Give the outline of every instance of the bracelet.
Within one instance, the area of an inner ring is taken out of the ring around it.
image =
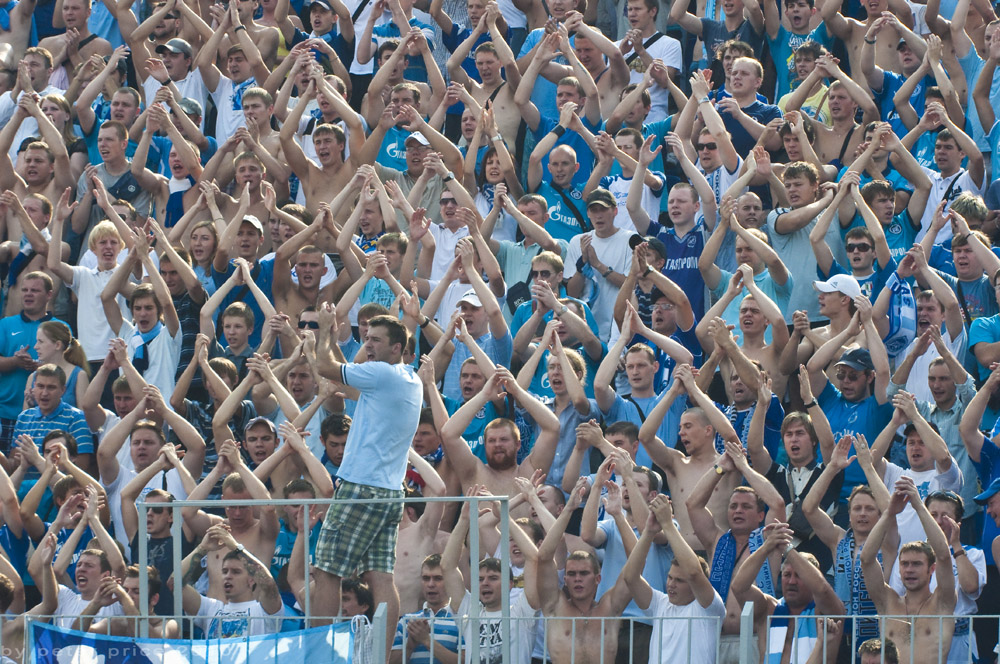
[[[699,105],[703,103],[711,103],[711,99],[706,96],[699,99],[698,102]]]
[[[502,136],[499,134],[497,134],[493,136],[492,139],[494,141],[502,142],[503,140]]]
[[[582,256],[577,260],[576,265],[576,267],[578,272],[582,272],[583,271],[585,266],[585,262]]]
[[[246,30],[246,28],[244,25],[240,25],[234,28],[234,32],[237,32],[242,29],[242,30]]]
[[[864,42],[870,45],[874,45],[876,42],[876,40],[869,40],[866,36],[864,39]]]
[[[952,550],[951,552],[953,557],[956,558],[960,556],[961,555],[966,555],[967,551],[963,548],[959,548],[958,550]]]
[[[806,404],[803,405],[804,409],[807,410],[818,405],[816,400],[814,398],[810,403]]]
[[[431,320],[428,316],[425,316],[423,322],[419,324],[420,329],[424,329],[430,324]]]
[[[560,125],[558,125],[549,132],[554,134],[558,137],[562,137],[566,132],[566,128]]]
[[[646,277],[652,270],[652,269],[648,264],[646,270],[642,273],[641,277]]]
[[[613,267],[609,266],[606,271],[602,273],[602,277],[606,278],[614,271]]]

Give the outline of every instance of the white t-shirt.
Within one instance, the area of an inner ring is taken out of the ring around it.
[[[148,368],[143,373],[143,377],[148,384],[156,386],[163,395],[171,395],[174,391],[176,372],[179,363],[183,337],[182,330],[179,325],[176,333],[171,336],[165,323],[157,336],[150,341],[145,352],[149,354]],[[122,324],[118,336],[126,341],[129,360],[134,362],[135,353],[139,347],[143,345],[142,339],[137,330],[131,323],[126,320]]]
[[[90,602],[90,600],[83,599],[81,595],[65,585],[60,584],[58,590],[56,615],[63,616],[55,619],[56,626],[66,629],[71,628],[77,617],[81,615]],[[95,621],[108,617],[124,615],[121,605],[116,602],[112,605],[100,608],[95,616]]]
[[[68,285],[77,298],[79,340],[89,361],[101,361],[107,356],[110,340],[115,336],[105,314],[101,301],[101,293],[113,274],[114,270],[102,271],[77,266],[71,268],[73,272],[73,281]],[[124,320],[131,317],[125,298],[119,294],[117,298]]]
[[[535,610],[531,608],[523,592],[511,592],[510,610],[511,660],[514,664],[528,664],[531,660],[531,653],[535,638],[535,632],[538,622],[535,618]],[[502,654],[503,634],[501,622],[501,611],[486,611],[481,605],[477,639],[479,643],[480,661],[484,664],[501,661]],[[467,619],[471,611],[472,594],[467,591],[459,608],[455,615],[456,620],[463,637],[466,664],[472,664],[472,637],[473,622]]]
[[[614,223],[615,227],[636,234],[637,230],[627,208],[627,198],[634,178],[625,178],[622,174],[610,176],[606,187],[615,198],[618,206]],[[651,220],[656,220],[659,215],[661,197],[664,193],[665,182],[661,182],[660,190],[655,192],[648,184],[643,183],[641,199],[641,206]]]
[[[469,236],[469,229],[464,225],[453,231],[442,224],[432,223],[429,227],[429,232],[435,240],[436,246],[429,281],[441,281],[455,257],[455,249],[458,241],[465,237]]]
[[[918,472],[911,469],[904,469],[893,463],[887,461],[884,476],[884,482],[891,492],[897,480],[904,476],[910,477],[914,481],[922,500],[930,493],[940,490],[950,490],[957,493],[961,492],[963,481],[962,473],[955,459],[951,457],[951,467],[943,473],[939,473],[936,466],[930,470]],[[915,541],[923,541],[927,539],[925,532],[912,505],[907,504],[903,511],[897,517],[897,525],[900,545]]]
[[[676,39],[657,32],[652,36],[643,40],[647,51],[652,58],[662,60],[665,65],[678,71],[682,71],[682,51],[680,42]],[[668,108],[670,100],[669,90],[655,83],[649,89],[652,105],[645,122],[650,123],[665,119],[668,115]],[[633,49],[622,53],[628,62],[630,71],[630,83],[641,83],[646,66],[642,59],[634,54]],[[623,41],[619,41],[616,45],[621,47]]]
[[[587,233],[592,239],[592,246],[600,262],[613,268],[618,275],[627,274],[631,266],[632,252],[628,243],[631,233],[617,228],[614,234],[606,238],[598,238],[593,230]],[[595,284],[587,284],[581,298],[586,302],[593,297],[593,302],[590,306],[598,324],[599,338],[606,339],[610,337],[613,320],[613,308],[619,289],[601,275],[594,273],[597,292],[594,298],[592,291]],[[570,241],[565,260],[564,275],[567,280],[571,278],[577,273],[576,262],[582,256],[581,241],[582,234],[573,237]]]
[[[258,601],[253,600],[245,602],[229,603],[203,596],[194,624],[203,630],[206,638],[236,638],[271,634],[279,631],[283,609],[279,609],[276,614],[269,614]]]
[[[935,402],[927,380],[930,363],[941,355],[932,343],[925,353],[916,358],[905,385],[905,391],[912,393],[918,402],[924,401],[932,404]],[[956,358],[964,358],[967,351],[968,338],[966,330],[963,325],[957,337],[953,339],[951,331],[944,331],[942,337],[947,347]],[[919,339],[913,340],[900,356],[905,357],[910,355]]]
[[[201,75],[200,70],[196,68],[188,72],[185,78],[179,81],[173,81],[182,98],[189,98],[198,102],[202,109],[202,120],[200,129],[203,133],[205,129],[204,122],[208,112],[207,102],[210,95]],[[144,95],[146,100],[154,99],[156,92],[163,86],[160,82],[151,76],[147,76],[143,84]]]
[[[26,138],[41,135],[36,119],[32,117],[25,117],[15,134],[8,153],[12,163],[16,164],[18,148]],[[9,91],[0,95],[0,126],[6,125],[11,119],[17,107],[17,103],[25,92],[22,91],[15,100]],[[38,94],[43,98],[51,94],[63,95],[65,90],[50,84]]]
[[[939,172],[922,166],[922,169],[932,182],[932,188],[928,198],[926,209],[921,219],[921,228],[916,237],[915,241],[920,242],[930,227],[937,205],[947,196],[945,212],[950,208],[950,203],[962,193],[966,191],[981,197],[985,192],[985,185],[989,182],[985,174],[982,185],[977,185],[970,176],[966,169],[962,169],[956,174],[946,177]],[[935,239],[935,243],[941,243],[952,237],[951,224],[945,224]]]
[[[217,141],[223,142],[235,133],[238,128],[247,126],[242,107],[242,95],[248,89],[256,85],[256,79],[252,76],[242,83],[236,83],[224,75],[220,75],[218,86],[215,91],[210,93],[217,109],[216,132]]]
[[[723,620],[726,614],[725,603],[716,591],[709,607],[702,607],[696,599],[686,605],[675,605],[670,602],[667,594],[653,588],[653,596],[649,606],[643,613],[648,617],[655,618],[650,644],[650,664],[660,664],[661,660],[655,653],[660,653],[663,662],[682,661],[692,664],[714,664]]]

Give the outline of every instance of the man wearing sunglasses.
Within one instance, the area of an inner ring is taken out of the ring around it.
[[[831,338],[819,348],[807,363],[812,391],[827,417],[836,441],[846,435],[864,435],[867,440],[875,440],[892,417],[893,406],[887,395],[890,372],[888,355],[872,320],[870,303],[862,296],[854,300],[859,312],[845,330]],[[855,486],[867,482],[858,462],[852,462],[846,469],[840,500],[845,501]],[[858,333],[863,328],[869,342],[869,349],[855,347],[845,352],[840,351],[844,344]],[[848,510],[842,508],[838,513],[839,525],[847,524]],[[827,367],[839,353],[840,357],[829,375]]]

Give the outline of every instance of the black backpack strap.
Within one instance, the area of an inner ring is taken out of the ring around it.
[[[632,396],[631,394],[625,394],[621,395],[623,400],[627,401],[633,404],[638,412],[641,422],[645,423],[646,416],[642,409]]]
[[[581,232],[589,232],[591,228],[589,221],[580,211],[566,192],[566,191],[553,183],[551,186],[560,196],[564,202],[570,209],[574,216],[577,220],[581,228]]]
[[[643,44],[644,49],[648,49],[648,47],[655,43],[664,36],[662,32],[658,32],[646,40]],[[633,47],[633,52],[626,60],[626,64],[629,65],[637,58],[640,57]]]

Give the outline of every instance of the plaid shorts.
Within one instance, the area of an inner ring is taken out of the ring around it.
[[[353,504],[353,500],[374,498],[401,500],[404,496],[403,491],[356,484],[341,480],[333,498],[340,502],[332,504],[327,513],[317,543],[315,553],[315,563],[317,567],[336,576],[345,577],[368,571],[392,573],[395,562],[395,551],[399,525],[403,512],[403,502],[371,503]]]

